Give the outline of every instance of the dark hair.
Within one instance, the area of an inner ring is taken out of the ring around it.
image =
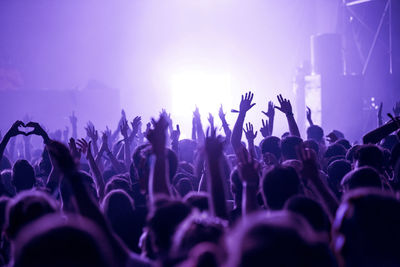
[[[327,159],[338,156],[345,156],[347,151],[346,150],[344,146],[340,144],[336,143],[333,144],[329,146],[328,147],[324,154],[324,158],[328,158]]]
[[[285,160],[290,159],[297,159],[297,156],[296,147],[302,143],[303,141],[300,137],[294,136],[289,136],[281,140],[281,147],[282,155]]]
[[[338,210],[334,225],[335,229],[333,230],[336,254],[340,255],[346,266],[400,266],[400,243],[397,241],[400,240],[400,204],[398,200],[390,194],[372,189],[359,189],[351,192],[345,195],[341,205]]]
[[[285,209],[293,212],[299,214],[304,217],[307,221],[313,228],[315,230],[319,232],[323,231],[326,232],[330,232],[330,222],[328,216],[321,205],[317,202],[310,198],[302,196],[294,196],[287,201],[285,205]]]
[[[282,209],[286,201],[291,197],[299,193],[300,191],[300,181],[297,173],[294,168],[287,166],[288,167],[280,166],[275,166],[266,173],[262,182],[262,189],[265,200],[268,207],[274,210]]]
[[[340,160],[336,160],[329,164],[327,169],[328,179],[328,184],[329,186],[336,195],[337,197],[341,197],[340,188],[341,182],[344,176],[352,170],[351,164],[347,161],[342,159]]]
[[[113,259],[112,250],[107,239],[98,226],[87,219],[76,215],[70,215],[68,221],[58,215],[48,215],[36,221],[23,229],[15,242],[15,248],[13,251],[14,266],[18,267],[33,266],[75,266],[79,267],[90,266],[117,266]]]
[[[355,158],[358,162],[358,166],[369,166],[374,168],[379,171],[383,171],[382,170],[384,163],[384,157],[383,152],[378,146],[371,144],[367,144],[369,145],[363,145],[358,148],[355,153]]]
[[[268,136],[270,137],[267,137],[260,142],[261,153],[264,154],[268,152],[269,153],[273,154],[276,158],[279,162],[279,160],[281,156],[281,141],[278,137],[272,136]]]
[[[177,226],[190,214],[191,208],[186,204],[182,202],[178,201],[163,201],[163,203],[156,207],[150,214],[148,218],[148,224],[151,238],[153,239],[153,243],[156,247],[159,253],[167,253],[171,246],[172,242],[172,238]]]
[[[364,187],[369,187],[382,188],[382,182],[379,174],[374,168],[368,167],[361,167],[350,172],[345,175],[342,180],[341,183],[342,188],[346,191]]]
[[[323,141],[324,133],[323,129],[320,126],[314,125],[307,127],[307,139],[311,139],[316,141],[316,142],[320,143]]]
[[[6,215],[7,213],[6,226],[6,233],[10,239],[14,239],[18,233],[24,226],[41,217],[47,214],[54,213],[58,210],[57,204],[50,196],[43,192],[39,191],[25,191],[20,193],[8,202]]]
[[[27,190],[33,188],[36,182],[34,170],[33,168],[28,161],[24,160],[19,160],[17,161],[16,161],[13,167],[13,173],[12,180],[13,184],[15,187],[17,192],[19,192],[23,190]]]

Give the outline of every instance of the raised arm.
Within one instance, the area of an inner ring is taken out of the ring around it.
[[[131,158],[130,143],[130,139],[128,133],[129,125],[128,127],[128,123],[125,119],[120,125],[120,131],[124,139],[124,160],[126,168],[130,168],[129,167],[131,163]]]
[[[259,170],[260,166],[258,162],[254,160],[254,159],[243,146],[238,154],[237,152],[238,158],[238,168],[240,177],[242,181],[243,186],[242,203],[242,212],[244,216],[259,209],[259,206],[257,200],[257,195],[259,187]]]
[[[72,129],[72,138],[77,139],[77,122],[78,120],[76,116],[75,117],[75,112],[72,112],[72,113],[69,117]]]
[[[202,125],[200,113],[198,108],[197,106],[195,110],[193,113],[194,120],[196,131],[197,136],[197,140],[198,144],[203,144],[205,139],[205,136],[204,131]]]
[[[326,207],[329,214],[331,218],[334,218],[338,207],[338,201],[330,190],[322,181],[320,177],[315,153],[313,150],[305,148],[304,146],[298,146],[298,155],[303,165],[302,169],[301,174],[304,180],[310,181],[312,187],[314,187],[316,193]]]
[[[383,106],[383,102],[381,102],[379,106],[378,113],[377,112],[378,127],[382,126],[383,124],[382,112]]]
[[[208,191],[210,195],[210,206],[212,210],[214,215],[221,218],[226,219],[228,218],[228,214],[226,204],[225,191],[223,179],[222,174],[222,168],[223,146],[222,142],[216,137],[216,130],[212,128],[210,137],[207,132],[207,137],[205,141],[206,163],[206,169],[207,173],[208,181],[207,180]]]
[[[226,114],[224,113],[222,103],[219,110],[219,117],[222,123],[222,126],[224,130],[225,135],[227,140],[230,140],[231,138],[232,132],[229,126],[229,125],[226,120]]]
[[[150,129],[147,135],[147,139],[148,139],[152,146],[152,151],[155,157],[155,163],[150,171],[149,184],[149,193],[150,201],[153,207],[157,195],[162,195],[171,196],[169,180],[168,173],[168,168],[166,150],[166,132],[168,125],[166,119],[161,115],[160,118],[157,122],[153,120],[154,129]]]
[[[280,105],[281,106],[275,106],[275,108],[276,108],[285,114],[288,122],[289,130],[290,134],[293,136],[301,137],[300,134],[299,130],[292,111],[292,107],[290,101],[290,100],[285,99],[281,96],[283,95],[278,95],[277,98]]]
[[[14,122],[14,123],[8,131],[4,136],[0,144],[0,162],[2,158],[7,145],[11,138],[16,136],[20,134],[25,134],[22,132],[17,128],[25,126],[23,122],[18,120],[19,121]]]
[[[76,142],[81,150],[82,153],[86,155],[86,159],[88,160],[91,172],[94,177],[96,183],[98,195],[101,201],[104,197],[104,192],[105,186],[103,177],[95,161],[91,150],[91,146],[92,142],[87,143],[86,139],[81,139]]]
[[[179,143],[180,133],[180,128],[178,124],[176,126],[176,130],[173,130],[171,133],[171,144],[172,150],[177,154],[175,155],[179,156]]]
[[[314,124],[312,120],[312,112],[310,108],[308,106],[306,112],[306,117],[308,122],[310,126],[313,126]]]
[[[72,194],[76,201],[77,207],[81,215],[92,220],[94,222],[104,231],[107,240],[112,248],[112,255],[119,266],[125,266],[128,258],[128,251],[124,245],[117,239],[115,237],[99,208],[87,191],[78,172],[78,168],[75,164],[74,160],[70,154],[68,149],[62,144],[56,141],[52,141],[47,143],[47,147],[50,156],[62,174],[63,178],[70,184],[72,190]]]
[[[247,111],[248,111],[256,104],[252,102],[254,94],[250,92],[247,92],[244,97],[243,94],[241,100],[240,105],[240,109],[238,117],[234,126],[231,139],[231,143],[235,152],[241,147],[242,130],[244,125],[244,122]]]
[[[251,123],[247,123],[246,125],[246,129],[243,129],[243,130],[245,133],[246,138],[248,142],[248,149],[252,157],[252,158],[256,158],[256,154],[255,150],[254,141],[257,136],[257,130],[254,134],[253,127],[253,126]]]
[[[95,128],[93,123],[89,121],[85,129],[88,137],[90,138],[93,149],[94,154],[97,155],[98,151],[99,151],[98,144],[98,132]]]
[[[269,101],[268,104],[268,108],[267,112],[263,111],[262,112],[263,114],[267,116],[268,120],[267,125],[268,123],[269,136],[271,136],[273,132],[274,120],[275,112],[274,105],[272,101]]]
[[[399,129],[399,124],[395,121],[392,120],[387,123],[369,132],[363,136],[363,143],[366,144],[370,143],[375,144],[379,142],[384,138],[389,135],[393,132]]]

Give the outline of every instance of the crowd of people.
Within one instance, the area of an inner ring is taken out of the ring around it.
[[[313,123],[311,110],[307,110],[307,136],[301,136],[295,119],[290,101],[279,95],[276,103],[269,101],[259,131],[263,138],[259,145],[254,142],[258,133],[250,122],[246,122],[246,115],[253,108],[253,93],[247,92],[241,99],[236,121],[232,129],[227,123],[222,106],[219,111],[220,122],[215,122],[213,116],[209,115],[207,126],[203,126],[198,108],[193,113],[191,139],[180,139],[180,125],[174,125],[170,115],[164,110],[142,130],[141,116],[129,121],[124,111],[115,131],[107,129],[102,133],[91,123],[86,124],[86,137],[78,137],[77,120],[75,114],[70,117],[72,136],[66,131],[49,134],[41,124],[31,121],[16,121],[4,135],[0,145],[0,227],[1,231],[0,264],[10,266],[160,266],[196,267],[230,266],[400,266],[400,202],[397,197],[400,189],[400,103],[393,108],[394,114],[388,122],[383,123],[382,108],[378,109],[378,128],[365,134],[358,144],[351,144],[342,132],[334,131],[325,136],[323,129]],[[282,112],[287,118],[288,131],[280,137],[274,136],[274,112]],[[44,144],[36,148],[31,141],[31,135],[41,136]],[[217,135],[217,124],[222,126],[224,135]],[[247,142],[242,141],[243,132]]]

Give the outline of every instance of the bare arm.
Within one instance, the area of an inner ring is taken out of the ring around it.
[[[223,147],[222,143],[218,140],[216,136],[215,129],[211,129],[211,136],[207,137],[205,142],[206,158],[207,159],[206,166],[208,181],[207,180],[208,191],[210,194],[210,206],[215,216],[225,219],[229,218],[226,205],[225,191],[222,175],[222,169],[221,162],[223,155]]]
[[[251,104],[254,94],[250,92],[245,94],[245,96],[242,95],[242,98],[240,104],[240,109],[238,117],[234,126],[232,134],[231,143],[235,152],[242,146],[241,141],[242,135],[242,131],[246,114],[248,110],[250,110],[255,104],[256,103]]]
[[[269,101],[268,104],[268,108],[267,112],[262,111],[262,113],[268,117],[268,123],[267,121],[269,136],[271,136],[273,132],[274,120],[275,112],[274,105],[272,101]]]
[[[157,122],[153,121],[154,129],[149,130],[147,137],[152,146],[153,152],[155,156],[155,163],[150,171],[149,184],[149,193],[150,201],[154,206],[155,199],[157,195],[162,195],[171,196],[170,185],[169,186],[168,172],[166,152],[166,132],[168,125],[167,121],[162,115]]]
[[[370,143],[375,144],[379,142],[384,138],[389,135],[393,132],[399,129],[399,124],[392,120],[391,121],[369,132],[365,135],[363,137],[363,143],[366,144]]]
[[[275,106],[275,108],[276,108],[285,114],[288,122],[289,130],[290,134],[293,136],[301,137],[300,134],[299,130],[292,111],[292,107],[290,101],[291,100],[284,99],[281,94],[277,96],[280,106]]]
[[[259,209],[259,206],[257,200],[257,195],[259,187],[259,166],[258,162],[254,160],[254,159],[247,151],[243,146],[241,151],[237,154],[239,163],[238,164],[239,174],[242,181],[243,186],[242,205],[242,212],[244,216]]]
[[[248,149],[252,157],[252,158],[256,158],[256,153],[254,143],[254,139],[255,139],[257,135],[257,130],[254,134],[253,127],[254,126],[250,123],[247,123],[246,125],[246,129],[247,130],[243,129],[245,133],[246,138],[248,142]]]

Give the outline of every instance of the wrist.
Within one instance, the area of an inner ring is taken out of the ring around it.
[[[291,112],[287,112],[289,113],[285,113],[286,117],[292,117],[295,115]]]

